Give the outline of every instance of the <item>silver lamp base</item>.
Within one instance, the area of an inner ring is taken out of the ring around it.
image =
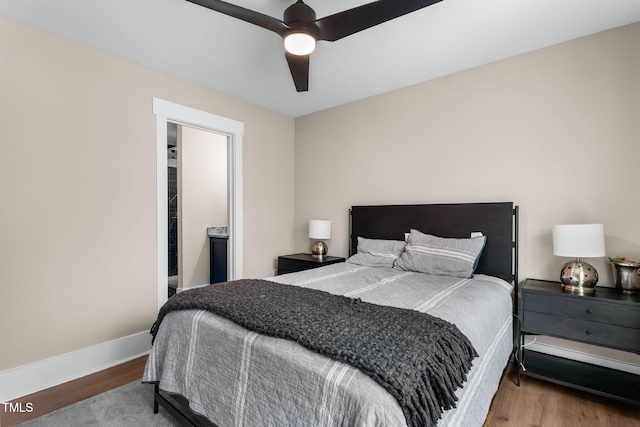
[[[328,247],[326,243],[322,241],[317,241],[313,244],[312,249],[312,256],[315,258],[319,258],[319,259],[323,258],[327,255],[328,251]]]
[[[576,260],[567,263],[562,267],[560,275],[560,280],[564,289],[573,293],[586,294],[594,293],[596,285],[599,279],[598,274],[595,268],[589,264],[577,258]]]

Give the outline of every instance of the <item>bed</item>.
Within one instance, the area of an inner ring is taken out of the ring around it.
[[[310,270],[273,277],[269,281],[346,297],[376,306],[385,306],[428,314],[453,325],[466,337],[477,353],[460,387],[455,388],[455,408],[445,409],[438,416],[437,426],[482,425],[513,350],[514,287],[517,276],[517,208],[509,203],[355,206],[350,209],[350,257],[346,262]],[[168,311],[156,331],[154,343],[142,380],[155,385],[154,411],[162,404],[182,425],[253,426],[394,426],[419,425],[408,420],[405,407],[383,385],[350,364],[312,351],[296,342],[255,332],[221,316],[199,309]],[[433,264],[417,265],[408,255],[422,238],[443,238],[476,244],[480,233],[483,241],[480,256],[473,261],[474,275],[442,273],[433,274]]]

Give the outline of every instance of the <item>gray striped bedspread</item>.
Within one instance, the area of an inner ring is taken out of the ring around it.
[[[159,381],[161,389],[187,397],[193,411],[204,415],[221,427],[244,426],[407,426],[402,410],[393,397],[372,379],[355,368],[314,353],[294,342],[257,334],[211,313],[198,310],[187,310],[168,314],[160,327],[144,373],[143,381]],[[467,279],[433,276],[381,267],[364,267],[347,262],[268,279],[362,299],[368,302],[423,311],[453,323],[467,336],[480,355],[474,361],[466,383],[456,393],[458,400],[457,408],[446,411],[437,426],[479,426],[483,423],[512,348],[511,286],[502,280],[484,276]]]

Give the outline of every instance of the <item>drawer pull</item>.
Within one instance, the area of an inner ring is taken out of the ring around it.
[[[587,335],[589,336],[593,334],[594,333],[590,330],[586,330],[585,334],[586,332],[586,336]]]
[[[586,309],[586,314],[591,314],[593,313],[592,309]]]

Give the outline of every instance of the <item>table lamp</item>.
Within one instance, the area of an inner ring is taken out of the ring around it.
[[[595,268],[580,258],[605,257],[604,233],[603,224],[564,224],[562,225],[554,225],[552,230],[553,242],[553,254],[557,256],[572,257],[576,259],[566,263],[562,268],[560,274],[560,280],[564,289],[568,291],[582,294],[595,292],[595,287],[598,281],[598,274]]]
[[[331,238],[331,221],[325,220],[310,220],[309,225],[309,239],[316,239],[315,243],[312,246],[312,256],[315,258],[322,258],[328,254],[328,245],[322,240]]]

